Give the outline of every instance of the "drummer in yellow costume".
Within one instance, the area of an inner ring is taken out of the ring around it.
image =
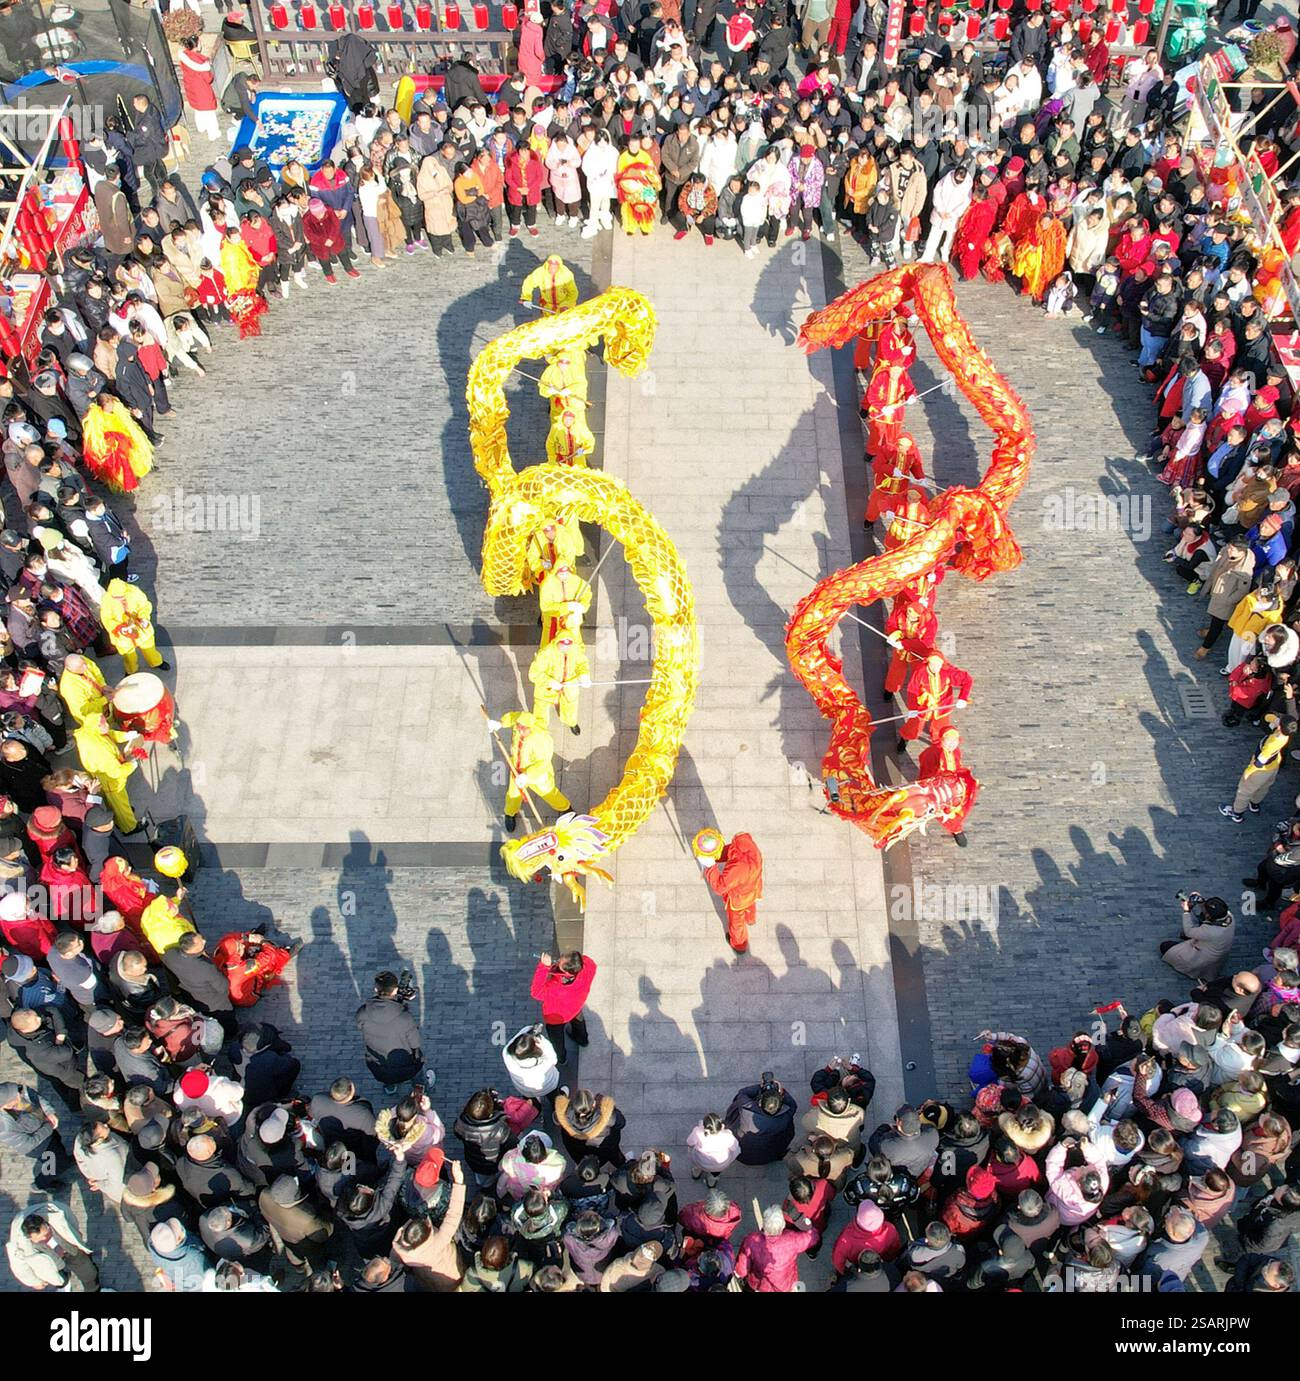
[[[506,832],[513,832],[525,790],[530,798],[539,797],[559,812],[570,810],[570,802],[558,789],[553,768],[554,740],[545,723],[545,717],[524,711],[505,714],[500,721],[488,721],[488,727],[493,734],[503,727],[512,729],[510,752],[511,782],[507,790],[504,809]]]
[[[137,653],[142,654],[147,665],[165,670],[170,667],[155,647],[155,632],[152,620],[152,606],[146,595],[136,587],[120,579],[113,579],[108,584],[100,609],[100,619],[113,647],[121,656],[125,671],[130,675],[137,670]]]
[[[576,522],[564,522],[554,519],[549,519],[530,534],[525,553],[531,584],[537,585],[548,572],[564,566],[572,570],[584,548],[583,538]]]
[[[539,294],[539,303],[544,313],[551,314],[562,312],[576,305],[578,298],[578,288],[573,274],[558,255],[551,255],[524,279],[520,291],[520,302],[531,304],[535,293]]]
[[[578,724],[578,691],[591,684],[589,659],[581,641],[567,628],[563,633],[538,651],[529,667],[529,678],[534,687],[533,713],[545,717],[553,705],[561,721],[576,734],[580,732]]]
[[[586,367],[586,351],[580,347],[567,347],[547,357],[547,364],[539,379],[539,391],[542,397],[550,399],[550,416],[553,423],[566,409],[585,414],[588,396],[588,383]]]
[[[74,730],[73,739],[83,768],[98,779],[106,803],[113,813],[118,829],[127,834],[134,832],[139,825],[129,799],[127,781],[136,768],[136,762],[112,736],[111,727],[105,713],[93,714]]]
[[[565,408],[561,413],[553,414],[546,442],[547,459],[553,464],[586,465],[588,456],[594,451],[595,439],[585,419],[586,408]]]
[[[541,646],[546,647],[566,628],[576,636],[592,600],[593,594],[590,584],[572,570],[570,566],[561,564],[543,577],[538,589],[538,601],[543,623]]]
[[[72,718],[80,725],[106,712],[107,685],[103,672],[93,660],[83,654],[74,653],[67,657],[58,684],[58,692]]]

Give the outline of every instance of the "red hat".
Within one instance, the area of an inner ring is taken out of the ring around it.
[[[30,828],[32,832],[53,836],[58,834],[64,826],[63,816],[57,807],[47,805],[36,808],[31,817]]]
[[[1017,176],[1023,171],[1024,165],[1024,159],[1016,156],[1008,160],[1006,167],[1006,173],[1011,176]]]
[[[815,147],[811,144],[803,144],[800,149],[800,156],[806,160],[815,156]]]
[[[441,1147],[433,1146],[428,1149],[414,1173],[414,1181],[417,1186],[424,1189],[432,1189],[439,1181],[442,1167],[445,1161],[445,1154]]]
[[[990,1198],[997,1193],[997,1182],[993,1175],[982,1166],[974,1165],[969,1168],[967,1176],[967,1187],[970,1193],[978,1199],[985,1199]]]
[[[183,1075],[180,1081],[180,1087],[183,1094],[187,1097],[193,1099],[201,1098],[208,1090],[210,1083],[209,1075],[201,1070],[190,1070]]]

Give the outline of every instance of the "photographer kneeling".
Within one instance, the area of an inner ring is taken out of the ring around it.
[[[373,996],[358,1009],[355,1019],[365,1046],[365,1063],[372,1074],[385,1088],[385,1092],[391,1095],[400,1084],[421,1078],[424,1073],[420,1029],[407,1007],[415,996],[414,976],[407,970],[399,977],[387,970],[376,975]]]
[[[1177,896],[1182,912],[1182,939],[1163,941],[1159,947],[1164,961],[1176,971],[1194,980],[1209,980],[1217,977],[1232,948],[1235,935],[1235,921],[1225,902],[1216,897],[1206,899],[1195,893],[1178,892]]]

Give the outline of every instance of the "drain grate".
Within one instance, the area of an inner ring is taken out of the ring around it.
[[[1190,720],[1211,719],[1217,717],[1217,712],[1206,687],[1194,682],[1184,682],[1179,685],[1179,695],[1185,717]]]

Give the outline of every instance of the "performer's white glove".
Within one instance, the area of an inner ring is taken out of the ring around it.
[[[893,632],[886,635],[886,640],[888,644],[896,649],[901,649],[903,640],[901,634]]]
[[[960,709],[965,708],[968,703],[967,699],[959,698],[955,703],[955,708]]]
[[[591,675],[585,674],[579,678],[579,686],[583,688],[590,688],[592,684]]]
[[[921,712],[916,710],[910,710],[906,712],[905,718],[910,721],[921,717]]]
[[[697,856],[696,860],[700,868],[701,872],[706,872],[711,863],[711,860],[705,857]]]
[[[488,733],[494,734],[500,731],[503,727],[502,722],[489,718],[486,722]]]
[[[521,774],[512,774],[513,785],[519,790],[525,790],[528,785],[528,781],[527,777]]]
[[[564,690],[565,686],[563,682],[553,680],[548,683],[550,693],[557,694]]]

